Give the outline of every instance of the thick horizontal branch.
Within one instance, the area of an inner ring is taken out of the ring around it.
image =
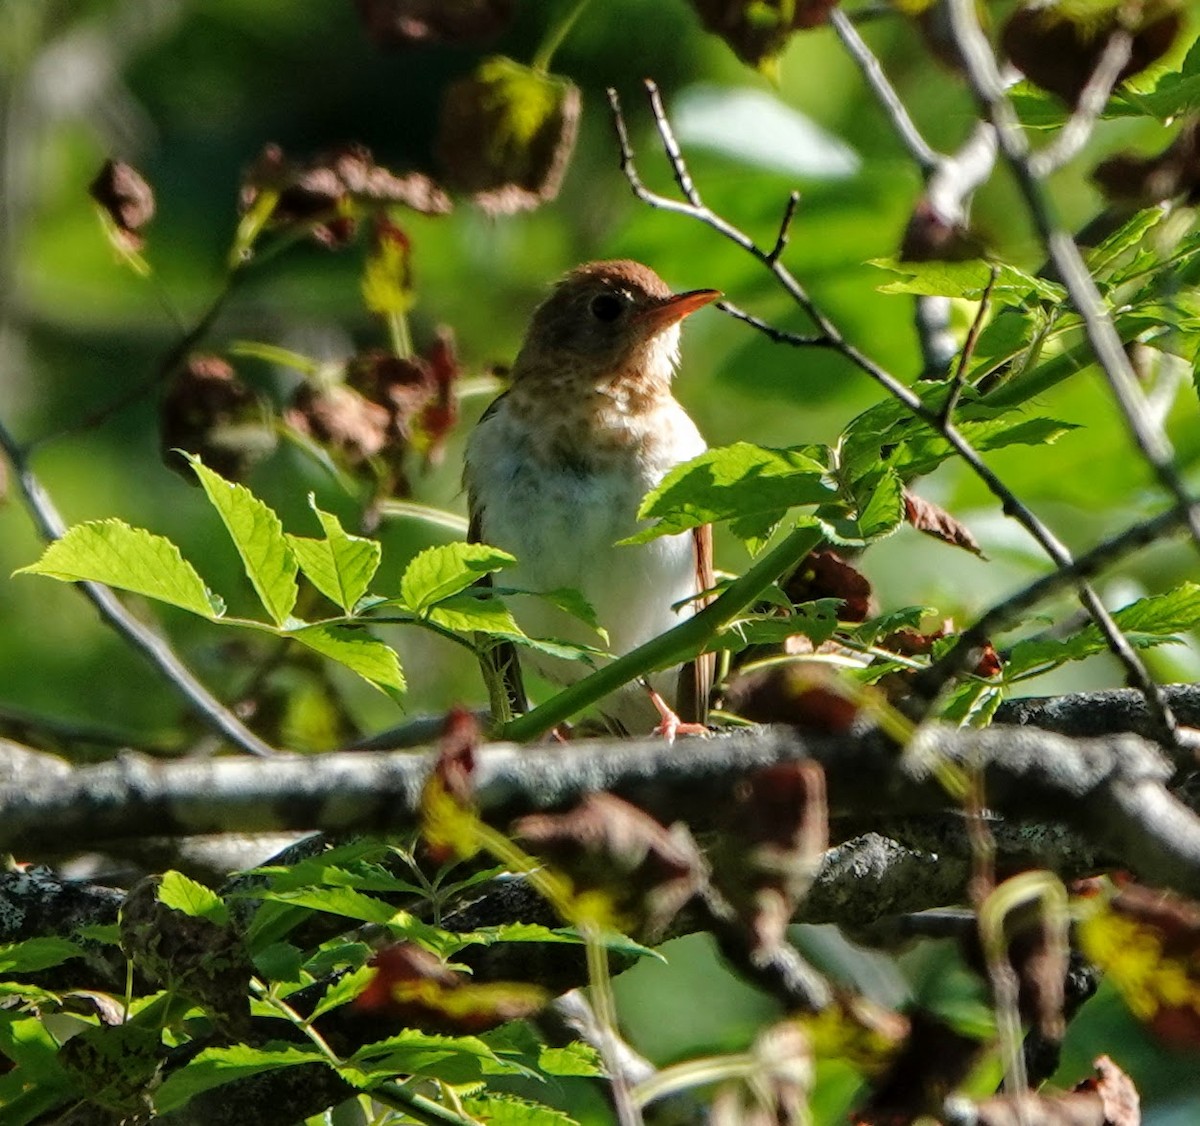
[[[607,790],[625,798],[667,823],[683,819],[698,832],[710,828],[736,785],[756,769],[805,758],[819,761],[827,772],[831,816],[856,819],[923,814],[952,805],[933,777],[938,760],[981,770],[988,806],[1009,817],[1066,823],[1150,882],[1200,895],[1200,820],[1165,789],[1174,768],[1155,747],[1133,734],[1074,740],[1036,728],[998,726],[980,732],[930,726],[922,731],[919,746],[903,754],[877,735],[816,738],[780,727],[740,733],[706,742],[580,742],[567,749],[493,745],[477,753],[476,798],[481,814],[498,826],[531,811],[569,807],[588,791]],[[98,847],[115,840],[179,834],[308,830],[396,833],[416,828],[421,787],[433,759],[426,755],[395,752],[278,757],[267,763],[238,758],[163,764],[136,755],[17,786],[0,787],[0,848],[27,855],[43,848]]]

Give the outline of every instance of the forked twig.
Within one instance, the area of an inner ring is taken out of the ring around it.
[[[940,415],[943,427],[952,421],[954,412],[965,385],[967,368],[972,357],[990,306],[990,300],[999,272],[998,267],[993,263],[990,269],[990,275],[982,293],[978,309],[960,353],[959,360],[953,378],[949,394]]]
[[[1000,502],[1004,512],[1023,526],[1060,569],[1073,563],[1069,550],[996,475],[950,421],[946,421],[923,403],[918,395],[844,338],[835,324],[820,310],[802,285],[780,260],[758,246],[751,237],[706,206],[692,179],[668,119],[656,83],[644,81],[656,128],[685,200],[670,199],[647,188],[639,176],[618,96],[610,87],[608,95],[620,152],[620,167],[636,197],[654,208],[683,215],[705,224],[762,263],[820,331],[817,340],[799,340],[832,348],[874,380],[914,415],[942,436]],[[1121,661],[1129,684],[1145,694],[1148,708],[1167,743],[1176,744],[1178,726],[1160,690],[1094,590],[1084,582],[1079,584],[1079,596],[1114,655]],[[764,326],[765,333],[773,340],[792,344],[787,336]],[[763,323],[743,317],[756,328]]]
[[[1190,496],[1177,467],[1171,443],[1150,412],[1109,312],[1073,238],[1054,220],[1042,179],[1034,168],[1029,144],[1006,93],[993,52],[980,26],[972,0],[949,0],[950,26],[964,62],[965,71],[971,90],[997,131],[1000,148],[1014,174],[1041,241],[1084,324],[1085,333],[1134,442],[1162,486],[1184,513],[1194,543],[1200,548],[1200,505]]]
[[[1129,61],[1133,50],[1133,38],[1127,30],[1119,29],[1110,36],[1092,75],[1081,92],[1076,108],[1054,141],[1029,157],[1030,170],[1036,177],[1044,178],[1063,166],[1081,151],[1105,107],[1124,68]]]

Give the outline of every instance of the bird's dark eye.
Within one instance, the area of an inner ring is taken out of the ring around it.
[[[599,295],[592,299],[589,307],[592,315],[602,322],[613,322],[620,316],[625,307],[626,302],[617,296],[608,293]]]

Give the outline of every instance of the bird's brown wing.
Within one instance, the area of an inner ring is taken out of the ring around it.
[[[716,653],[705,653],[680,668],[677,690],[677,713],[685,723],[706,723],[715,670]],[[711,590],[715,582],[712,525],[703,525],[692,530],[698,592]],[[696,601],[696,613],[706,606],[713,599],[709,596]]]
[[[493,721],[502,721],[510,716],[524,713],[529,709],[516,646],[510,642],[500,642],[481,649],[480,660],[485,681],[488,688]],[[468,494],[469,524],[467,539],[470,543],[485,543],[482,532],[482,515],[469,482],[465,482]],[[479,420],[480,425],[492,415],[504,396],[502,395],[491,403]],[[474,585],[478,588],[490,588],[493,584],[491,574],[481,577]]]

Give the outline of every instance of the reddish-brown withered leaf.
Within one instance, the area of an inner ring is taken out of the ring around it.
[[[982,558],[983,552],[971,532],[958,520],[936,504],[904,489],[905,520],[919,531],[950,544],[964,549]]]
[[[476,203],[489,214],[506,214],[534,208],[557,197],[576,140],[581,105],[579,89],[568,80],[526,67],[508,58],[497,56],[485,59],[474,73],[451,84],[443,96],[436,150],[451,186],[472,195]]]

